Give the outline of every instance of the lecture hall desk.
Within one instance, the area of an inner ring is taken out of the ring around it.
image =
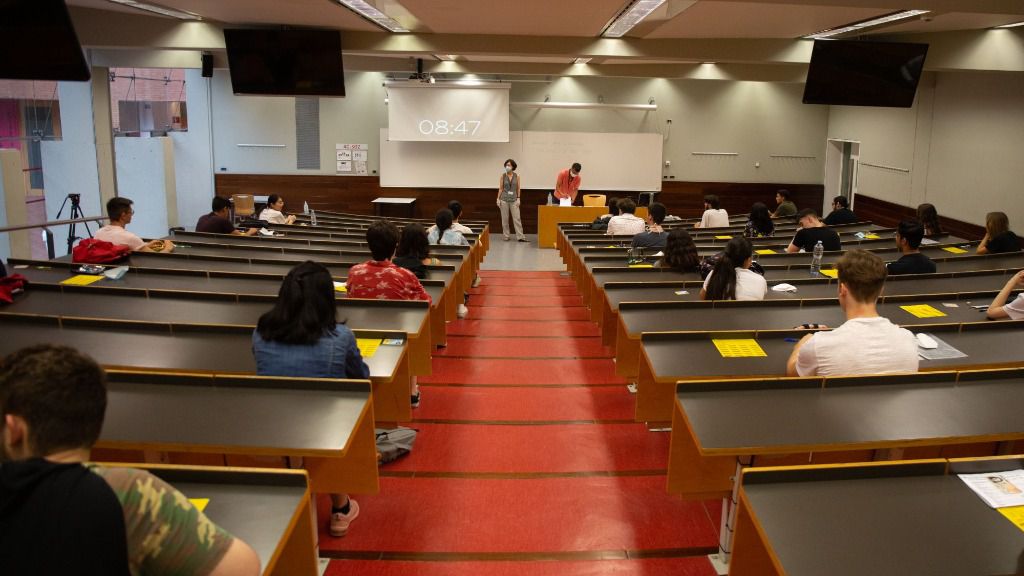
[[[970,490],[955,474],[998,472],[1024,467],[1024,459],[1012,456],[1000,458],[978,458],[866,464],[846,466],[812,466],[744,470],[740,494],[735,544],[729,573],[734,576],[866,576],[903,576],[913,574],[936,576],[958,576],[966,574],[1021,574],[1024,533]]]
[[[93,457],[106,460],[123,458],[139,461],[165,455],[168,459],[243,466],[283,466],[286,457],[302,457],[301,466],[308,471],[313,492],[375,494],[379,489],[374,427],[374,407],[367,380],[279,378],[108,370],[108,404],[104,424]]]
[[[675,382],[682,379],[701,380],[781,377],[786,374],[786,365],[795,341],[808,332],[800,330],[756,331],[643,334],[642,343],[644,358],[638,383],[636,421],[663,422],[671,419]],[[931,334],[964,353],[967,357],[920,361],[920,371],[957,370],[1024,366],[1024,349],[1007,343],[1017,341],[1024,330],[1024,321],[1008,321],[955,324],[907,325],[908,330]],[[761,357],[723,357],[712,342],[714,338],[729,339],[755,338],[766,355]]]
[[[46,316],[23,316],[0,312],[6,338],[0,341],[0,354],[6,354],[29,345],[47,343],[71,346],[91,356],[106,368],[127,368],[160,371],[182,371],[215,374],[252,375],[256,369],[251,347],[252,329],[247,327],[203,325]],[[374,390],[376,417],[381,421],[409,421],[411,417],[409,375],[407,355],[408,341],[402,332],[355,330],[357,338],[378,339],[394,339],[402,345],[380,345],[373,357],[364,359],[370,369]]]
[[[939,298],[963,300],[973,298],[990,298],[996,294],[1016,270],[1002,270],[979,273],[940,273],[929,275],[909,275],[888,277],[882,300],[893,301],[910,298]],[[701,280],[695,279],[691,281],[644,283],[640,282],[620,283],[606,283],[603,287],[602,296],[601,325],[604,345],[615,348],[620,305],[625,304],[626,308],[642,308],[652,303],[685,302],[700,302]],[[797,292],[768,291],[765,301],[826,300],[837,303],[838,280],[824,278],[794,279],[787,281],[797,288]]]
[[[114,291],[93,289],[98,283],[84,287],[69,287],[58,284],[33,283],[25,293],[15,297],[14,302],[3,309],[5,313],[70,317],[85,317],[200,325],[238,326],[254,329],[260,316],[272,308],[274,296],[245,297],[232,294],[213,295],[182,292],[159,293],[124,289]],[[405,333],[409,341],[410,370],[413,375],[429,375],[430,363],[429,307],[426,302],[337,299],[337,319],[353,330],[381,330]]]
[[[538,248],[555,248],[559,232],[558,224],[571,222],[586,223],[592,222],[595,218],[608,213],[607,208],[603,206],[572,206],[564,207],[556,205],[537,205],[538,237]],[[647,218],[647,207],[637,207],[635,215],[640,218]]]
[[[308,476],[301,470],[270,470],[148,464],[131,464],[111,463],[107,466],[127,466],[146,470],[173,486],[189,498],[209,499],[204,512],[212,521],[251,546],[259,557],[263,576],[315,576],[318,572],[318,561]]]
[[[189,271],[211,275],[227,273],[273,275],[282,278],[294,267],[294,263],[280,262],[261,262],[219,257],[207,258],[201,257],[191,258],[185,254],[173,254],[134,253],[124,265],[131,267],[154,271],[162,270]],[[456,270],[454,266],[427,266],[427,280],[442,280],[445,284],[444,296],[439,299],[433,298],[431,318],[431,331],[434,344],[440,346],[446,342],[446,320],[455,320],[457,305],[461,300],[461,293],[457,298],[453,287]],[[349,268],[358,261],[352,260],[344,263],[325,264],[337,282],[347,277]],[[70,265],[70,257],[64,257],[54,261],[54,265]]]
[[[806,463],[856,462],[893,457],[934,457],[960,452],[987,456],[1013,447],[1012,443],[1024,437],[1019,407],[1024,398],[1021,370],[867,376],[828,379],[816,378],[778,379],[726,382],[679,382],[676,398],[669,457],[668,492],[690,498],[723,497],[720,550],[731,551],[738,477],[745,468],[789,462]]]

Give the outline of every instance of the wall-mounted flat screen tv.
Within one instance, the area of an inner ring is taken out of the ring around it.
[[[928,49],[928,44],[913,43],[835,40],[815,40],[803,97],[803,103],[814,104],[890,107],[912,107]]]
[[[91,73],[72,23],[64,0],[0,0],[0,78],[16,80],[87,81],[91,79]]]
[[[232,89],[235,94],[298,96],[345,96],[341,38],[341,32],[334,30],[304,29],[224,29]]]

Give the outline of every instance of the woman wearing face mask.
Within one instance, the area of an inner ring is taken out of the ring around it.
[[[517,164],[513,159],[508,159],[504,164],[504,171],[500,178],[497,199],[497,205],[500,210],[502,221],[503,238],[506,242],[510,239],[509,228],[509,216],[511,214],[518,242],[528,242],[523,232],[520,214],[520,180],[516,172]]]

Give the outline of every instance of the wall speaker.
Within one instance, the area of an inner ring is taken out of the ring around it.
[[[205,53],[201,55],[202,69],[202,77],[207,78],[212,78],[213,74],[213,58],[212,54],[205,54]]]

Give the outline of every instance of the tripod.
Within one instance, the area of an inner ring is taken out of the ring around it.
[[[70,214],[68,218],[72,220],[85,218],[80,206],[80,194],[68,194],[57,213],[55,220],[61,220],[61,215],[70,200]],[[76,223],[72,222],[69,226],[67,241],[67,253],[71,255],[74,242],[80,238],[75,235],[76,229]],[[92,238],[92,234],[88,222],[82,222],[89,237]]]

